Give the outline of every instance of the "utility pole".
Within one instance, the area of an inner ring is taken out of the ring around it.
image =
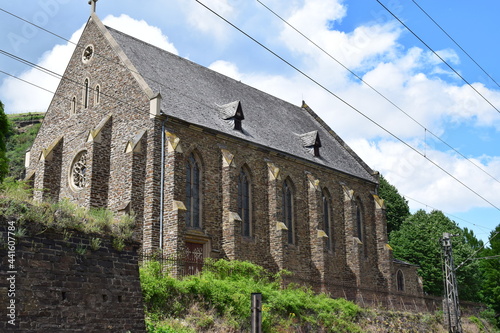
[[[443,268],[445,279],[445,297],[443,301],[443,308],[445,319],[448,324],[449,332],[452,333],[462,333],[462,329],[460,321],[460,314],[458,292],[452,253],[451,237],[454,236],[449,233],[443,233],[442,243],[443,251]]]

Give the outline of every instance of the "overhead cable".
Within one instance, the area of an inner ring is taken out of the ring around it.
[[[427,132],[451,149],[460,156],[466,160],[485,174],[500,184],[500,180],[495,177],[449,144],[437,135],[428,129],[422,124],[408,113],[379,91],[350,69],[311,39],[270,8],[260,0],[255,0],[273,14],[283,22],[295,31],[330,58],[336,62],[364,84],[367,86],[392,105],[409,118],[417,124]]]
[[[231,26],[250,39],[276,57],[328,93],[333,96],[366,119],[384,131],[427,160],[432,164],[449,176],[473,193],[498,211],[500,211],[500,208],[460,180],[445,169],[412,146],[405,141],[382,126],[348,102],[336,94],[303,71],[279,55],[250,35],[203,3],[198,0],[195,1]]]
[[[398,17],[379,0],[376,0],[379,4],[407,29],[411,33],[424,45],[436,56],[449,68],[462,80],[472,89],[484,100],[500,114],[500,110],[482,94],[466,79],[456,70],[442,57],[435,51],[421,38],[411,29]]]

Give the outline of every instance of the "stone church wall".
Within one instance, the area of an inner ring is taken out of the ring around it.
[[[184,243],[190,239],[206,244],[205,256],[252,261],[272,270],[285,269],[295,272],[291,282],[315,284],[316,289],[329,292],[338,297],[344,297],[351,293],[349,298],[356,299],[357,292],[356,285],[375,291],[380,290],[387,291],[391,288],[390,265],[386,260],[390,256],[386,247],[387,240],[380,225],[384,223],[383,216],[377,216],[373,194],[375,189],[375,184],[362,181],[311,163],[303,162],[261,147],[254,146],[172,119],[167,124],[167,130],[180,144],[168,153],[166,163],[171,168],[166,175],[165,206],[169,208],[164,221],[165,255],[184,252]],[[175,207],[175,202],[185,202],[186,163],[190,154],[195,154],[200,163],[202,171],[202,229],[188,229],[185,224],[185,212]],[[251,237],[242,237],[241,222],[232,220],[230,214],[237,211],[237,177],[242,167],[250,174],[251,182],[252,232]],[[285,230],[276,230],[282,219],[281,204],[283,183],[286,178],[293,184],[294,198],[295,243],[288,244]],[[328,190],[332,207],[330,249],[326,239],[318,236],[318,230],[322,229],[321,193]],[[364,238],[362,244],[357,240],[355,202],[360,202],[363,212]],[[273,171],[277,173],[277,177],[272,176]]]
[[[27,171],[27,178],[33,177],[36,198],[57,200],[67,198],[85,207],[108,207],[114,210],[127,209],[127,204],[123,202],[123,198],[130,198],[132,190],[132,168],[128,167],[133,163],[137,164],[137,153],[146,154],[147,145],[142,145],[142,150],[133,154],[125,152],[127,145],[139,132],[148,130],[154,125],[149,116],[149,99],[137,85],[134,77],[124,66],[119,58],[94,23],[90,22],[77,47],[58,89],[58,93],[54,97],[38,135],[30,151],[30,165]],[[88,186],[82,189],[75,189],[70,180],[72,164],[77,154],[87,150],[87,173],[89,181]],[[90,61],[85,64],[82,60],[83,49],[88,45],[93,45],[95,54]],[[84,107],[85,79],[89,79],[88,108]],[[136,166],[144,179],[144,165]],[[144,189],[144,182],[139,180],[136,184]],[[74,110],[72,104],[73,96],[76,102]],[[99,86],[99,98],[95,88]]]
[[[17,239],[14,257],[8,255],[8,220],[4,217],[0,217],[0,236],[3,242],[0,251],[2,270],[2,277],[0,281],[0,299],[2,319],[0,323],[0,331],[5,332],[128,332],[145,332],[142,296],[138,268],[138,244],[131,245],[119,252],[113,248],[109,239],[104,239],[98,250],[92,250],[90,246],[91,236],[82,235],[75,232],[71,235],[40,228],[35,225],[23,225],[27,230],[27,236]],[[8,316],[13,299],[15,317]],[[77,253],[77,249],[87,248],[84,254]],[[14,280],[6,279],[14,275]]]
[[[376,195],[376,184],[254,144],[190,124],[168,116],[169,110],[163,110],[167,116],[150,117],[150,100],[131,71],[123,66],[116,52],[99,30],[97,23],[90,21],[72,58],[29,155],[31,160],[26,174],[35,186],[35,198],[57,200],[66,198],[85,207],[107,207],[114,211],[135,213],[139,226],[137,236],[146,252],[162,247],[165,256],[181,256],[186,253],[186,244],[196,245],[206,257],[248,260],[273,270],[286,269],[294,272],[292,282],[312,284],[315,289],[328,292],[335,296],[357,300],[361,297],[360,288],[365,288],[364,297],[394,291],[392,256],[387,246],[386,225],[383,204]],[[202,228],[186,228],[186,163],[191,153],[195,155],[202,169]],[[241,168],[246,170],[251,180],[251,237],[243,237],[241,221],[237,215],[237,179]],[[287,179],[293,191],[294,243],[289,245],[283,222],[282,201],[283,184]],[[86,151],[86,184],[79,189],[72,179],[72,165]],[[322,198],[324,192],[330,199],[331,231],[328,239],[323,227]],[[95,54],[88,62],[82,61],[83,49],[92,44]],[[164,176],[162,181],[162,138],[165,134]],[[89,94],[88,104],[85,108],[84,96]],[[85,89],[86,79],[89,83],[90,94]],[[359,215],[362,221],[358,230]]]

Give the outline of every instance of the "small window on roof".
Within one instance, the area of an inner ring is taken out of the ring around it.
[[[320,140],[318,131],[313,131],[300,135],[301,143],[302,141],[302,146],[307,149],[307,151],[313,155],[313,156],[318,157],[320,156],[320,152],[319,148],[321,147],[321,142]]]
[[[245,120],[243,113],[241,103],[240,101],[235,101],[224,105],[219,106],[220,113],[220,117],[225,120],[231,123],[234,130],[242,131],[242,120]]]

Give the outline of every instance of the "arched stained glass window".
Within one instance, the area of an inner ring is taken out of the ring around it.
[[[400,291],[404,291],[405,285],[404,280],[404,276],[401,270],[398,270],[397,273],[397,290]]]
[[[71,101],[71,108],[70,112],[71,114],[72,115],[76,113],[76,97],[73,97]]]
[[[364,231],[363,216],[361,208],[361,205],[359,201],[357,201],[356,204],[356,229],[357,235],[356,235],[361,242],[364,242]]]
[[[83,105],[84,103],[84,108],[88,108],[89,104],[89,91],[90,87],[89,80],[87,77],[84,82],[84,98]]]
[[[291,182],[287,179],[283,184],[283,196],[282,203],[283,221],[288,229],[288,243],[292,245],[295,241],[294,226],[293,202],[294,198]]]
[[[248,175],[243,168],[242,168],[238,177],[238,213],[242,220],[242,235],[247,237],[251,236],[251,211],[250,188],[250,183]]]
[[[327,240],[327,247],[328,249],[332,249],[333,245],[333,235],[331,221],[331,199],[329,194],[326,189],[324,189],[322,194],[323,222],[323,226],[322,226],[324,231],[328,237]]]
[[[98,84],[95,88],[95,103],[96,105],[100,103],[100,94],[101,94],[100,90],[100,86]]]
[[[192,153],[187,160],[186,167],[186,210],[187,208],[186,217],[186,226],[196,228],[201,228],[201,181],[200,183],[201,174],[199,164],[194,155]]]

